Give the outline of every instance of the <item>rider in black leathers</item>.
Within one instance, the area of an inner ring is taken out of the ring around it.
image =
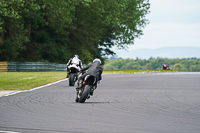
[[[89,75],[93,75],[97,79],[95,83],[95,89],[97,86],[97,82],[101,80],[102,80],[102,75],[103,69],[101,65],[101,60],[97,58],[92,61],[94,62],[91,62],[85,67],[81,69],[82,72],[86,70],[87,70],[87,72],[80,76],[78,80],[78,87],[76,88],[80,88],[83,80],[85,77],[85,76],[89,74]]]

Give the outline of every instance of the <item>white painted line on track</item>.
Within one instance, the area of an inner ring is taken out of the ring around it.
[[[18,132],[8,131],[0,131],[0,133],[20,133],[22,132]]]
[[[29,90],[22,91],[18,91],[4,95],[0,96],[0,97],[13,95],[18,93],[25,92],[32,91],[43,88],[44,87],[45,87],[55,84],[60,83],[60,82],[68,80],[70,78],[65,78],[67,79],[64,79],[51,83],[41,86],[34,88],[33,88]],[[101,74],[104,75],[106,74]],[[0,133],[1,133],[1,132],[0,131]]]
[[[30,90],[28,90],[26,91],[31,91],[39,89],[45,87],[55,84],[59,83],[63,81],[68,80],[68,78],[66,79],[61,80],[51,83],[41,86],[34,88]]]
[[[0,96],[0,97],[13,95],[18,93],[25,92],[32,91],[43,88],[44,87],[45,87],[55,84],[60,83],[60,82],[68,80],[68,78],[64,79],[51,83],[41,86],[34,88],[33,88],[29,90],[22,91],[18,91],[5,95]],[[1,130],[0,132],[1,133]],[[10,132],[9,131],[9,133],[10,133]],[[12,133],[12,132],[11,131],[11,133]],[[13,133],[14,133],[14,132],[13,131]]]

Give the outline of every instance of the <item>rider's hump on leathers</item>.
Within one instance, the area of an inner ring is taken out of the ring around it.
[[[98,61],[94,62],[89,63],[86,67],[84,67],[81,71],[89,70],[87,72],[87,74],[90,74],[96,77],[98,82],[98,80],[101,80],[101,76],[103,69],[100,62]],[[86,73],[82,75],[81,78],[85,77],[85,75]]]

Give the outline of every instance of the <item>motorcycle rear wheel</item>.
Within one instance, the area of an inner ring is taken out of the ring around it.
[[[87,98],[89,93],[90,93],[90,86],[89,85],[85,85],[85,88],[82,94],[79,99],[80,104],[81,103],[84,103],[85,102]]]
[[[75,78],[75,74],[73,73],[72,72],[69,76],[69,86],[74,86],[75,82],[74,83]]]

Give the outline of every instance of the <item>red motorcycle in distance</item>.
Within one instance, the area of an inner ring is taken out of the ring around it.
[[[170,69],[169,65],[163,64],[163,70],[170,70]]]

